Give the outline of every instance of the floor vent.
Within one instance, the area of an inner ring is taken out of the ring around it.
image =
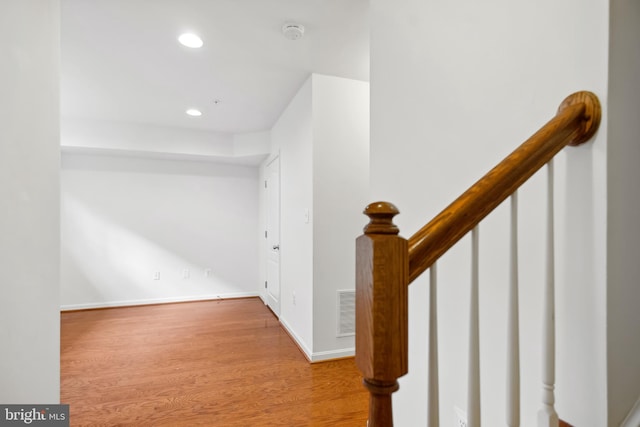
[[[355,335],[355,290],[340,290],[338,293],[338,326],[337,335],[338,337],[351,336]]]

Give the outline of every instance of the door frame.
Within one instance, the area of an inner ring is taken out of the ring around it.
[[[264,267],[264,302],[276,316],[280,316],[281,285],[280,272],[281,258],[279,248],[278,252],[277,279],[277,295],[271,293],[268,286],[269,276],[270,260],[274,250],[270,246],[270,242],[274,242],[274,236],[267,236],[270,223],[269,218],[272,200],[269,198],[274,194],[266,187],[274,170],[271,166],[277,161],[275,172],[277,176],[277,199],[275,202],[277,206],[277,235],[274,243],[279,247],[280,243],[281,199],[281,173],[280,154],[277,153],[265,163],[264,174],[265,207],[264,212],[264,222],[265,226],[263,251],[265,255]]]

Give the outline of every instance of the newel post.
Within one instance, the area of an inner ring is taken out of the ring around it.
[[[386,202],[376,202],[367,206],[363,212],[370,218],[370,222],[364,229],[364,234],[356,239],[356,363],[364,378],[364,386],[370,391],[369,420],[368,427],[393,427],[391,394],[399,388],[397,379],[408,372],[408,245],[406,240],[398,235],[399,231],[392,221],[399,212],[395,206]]]

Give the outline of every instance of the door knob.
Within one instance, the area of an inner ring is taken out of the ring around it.
[[[275,245],[271,248],[274,250],[279,250],[279,245]]]

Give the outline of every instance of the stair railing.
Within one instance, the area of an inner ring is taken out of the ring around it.
[[[435,300],[435,262],[472,229],[472,246],[474,250],[472,269],[468,413],[467,426],[480,426],[477,299],[477,225],[546,163],[552,166],[552,158],[567,145],[579,145],[589,140],[597,132],[602,112],[598,99],[592,92],[573,93],[562,102],[556,115],[538,131],[434,218],[407,240],[398,235],[399,231],[392,219],[400,211],[388,201],[369,204],[363,212],[371,219],[356,242],[356,363],[363,376],[363,382],[370,394],[368,427],[392,427],[393,423],[391,394],[399,388],[397,379],[408,372],[408,285],[431,267],[429,345],[429,379],[428,426],[438,427],[437,320]],[[543,406],[539,415],[539,426],[558,426],[554,405],[555,345],[553,270],[553,221],[550,213],[548,244],[550,249],[545,296],[543,353]],[[510,306],[509,318],[516,323],[509,326],[510,372],[508,382],[516,395],[507,406],[509,425],[519,425],[519,374],[517,318],[517,285],[510,293],[510,301],[516,301],[516,307]],[[517,209],[516,200],[513,196],[512,209]]]

